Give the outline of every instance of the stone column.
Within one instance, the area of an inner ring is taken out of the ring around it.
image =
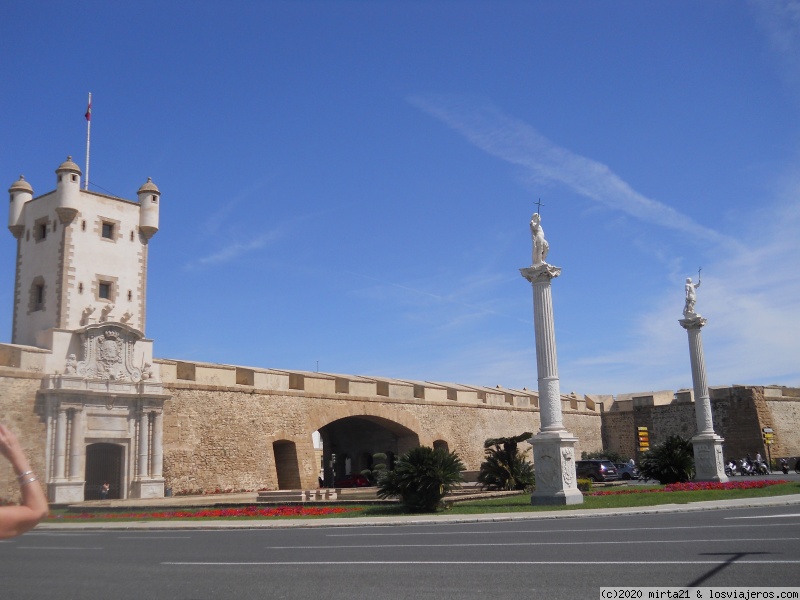
[[[162,477],[163,469],[163,411],[154,412],[154,420],[152,442],[152,477],[157,479]]]
[[[55,453],[53,479],[57,481],[65,480],[66,476],[66,462],[67,424],[67,416],[66,407],[58,406],[56,410],[56,426],[54,447]]]
[[[84,413],[82,409],[76,408],[72,410],[72,422],[70,444],[69,480],[83,480],[82,465],[84,450]]]
[[[142,407],[139,418],[138,453],[137,478],[142,479],[149,477],[149,413]]]
[[[549,248],[540,225],[539,215],[535,214],[531,224],[534,248],[533,257],[534,264],[528,268],[520,269],[521,275],[533,285],[533,304],[541,429],[530,441],[533,446],[536,488],[531,497],[532,505],[564,505],[579,504],[583,502],[583,496],[577,488],[574,449],[577,439],[565,429],[562,419],[561,399],[558,372],[551,288],[551,280],[560,275],[561,270],[544,262]]]
[[[692,439],[695,462],[696,480],[725,482],[729,480],[724,471],[724,462],[722,448],[723,439],[714,433],[710,400],[707,384],[701,333],[701,329],[708,320],[690,311],[679,323],[687,330],[688,335],[695,405],[697,433]]]

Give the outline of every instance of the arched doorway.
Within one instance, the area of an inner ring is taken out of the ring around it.
[[[85,477],[86,483],[84,495],[86,500],[101,499],[100,491],[104,483],[108,483],[110,487],[108,499],[119,499],[124,497],[122,486],[123,479],[122,470],[124,462],[124,446],[110,443],[95,443],[86,447],[86,460]]]
[[[347,459],[349,459],[351,473],[361,473],[365,470],[371,470],[373,466],[373,456],[379,452],[387,457],[381,460],[389,469],[393,467],[395,457],[411,449],[419,446],[419,435],[412,430],[396,422],[383,418],[370,415],[361,415],[342,418],[332,422],[319,429],[323,444],[324,485],[329,488],[337,480],[346,476]]]
[[[444,452],[449,452],[449,447],[448,443],[444,440],[439,439],[441,440],[435,440],[433,443],[433,449],[435,450],[440,449],[446,451]]]
[[[275,458],[275,462],[279,489],[283,490],[288,489],[302,489],[296,446],[294,442],[286,440],[280,440],[273,443],[273,453]]]

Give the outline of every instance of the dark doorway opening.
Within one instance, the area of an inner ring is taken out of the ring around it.
[[[294,442],[283,440],[273,442],[273,454],[274,452],[279,489],[283,490],[294,489],[302,489],[296,446]]]
[[[122,473],[124,448],[120,445],[108,443],[97,443],[87,446],[86,453],[86,470],[85,474],[86,484],[84,496],[86,500],[101,499],[101,490],[104,483],[108,483],[110,487],[108,495],[109,499],[122,499]]]

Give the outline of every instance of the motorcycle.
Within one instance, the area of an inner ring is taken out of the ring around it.
[[[737,468],[736,463],[731,459],[725,466],[725,474],[728,478],[737,475]]]
[[[787,460],[782,458],[779,461],[780,468],[783,474],[788,474],[789,470],[788,462]]]
[[[769,469],[764,461],[756,461],[753,465],[754,475],[766,475],[770,473]]]
[[[739,469],[740,473],[744,476],[748,476],[755,475],[755,471],[752,465],[745,459],[741,459],[739,462]]]

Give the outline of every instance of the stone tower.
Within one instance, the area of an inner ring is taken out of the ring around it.
[[[99,479],[110,480],[115,497],[150,497],[163,495],[161,436],[161,413],[165,396],[152,359],[152,341],[145,338],[148,243],[158,230],[160,192],[150,179],[138,190],[138,202],[80,189],[81,169],[69,158],[56,169],[56,189],[35,198],[30,184],[22,177],[10,187],[9,229],[17,241],[12,337],[12,344],[39,348],[45,353],[42,418],[47,424],[48,495],[53,502],[79,501],[91,497]]]

